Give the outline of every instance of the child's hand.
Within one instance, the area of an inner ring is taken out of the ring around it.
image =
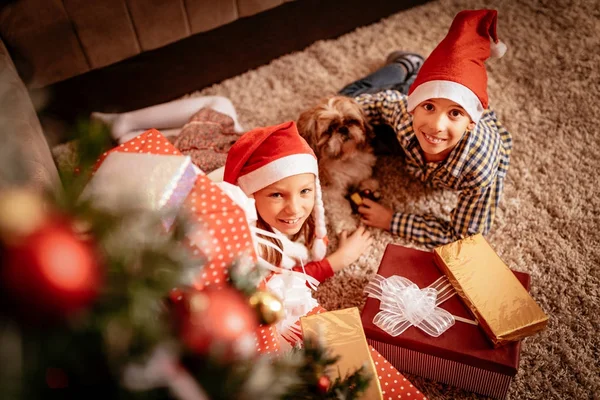
[[[340,240],[338,249],[334,253],[327,257],[334,272],[336,272],[356,261],[371,245],[373,240],[370,234],[363,225],[348,237],[346,231],[343,231],[340,236]]]
[[[390,226],[394,212],[390,209],[378,203],[367,198],[365,198],[362,205],[358,207],[358,211],[361,216],[361,222],[368,226],[372,226],[378,228],[388,231],[390,230]]]

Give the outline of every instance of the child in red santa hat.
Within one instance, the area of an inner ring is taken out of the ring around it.
[[[487,234],[491,228],[501,196],[509,165],[512,142],[511,136],[498,120],[495,112],[488,107],[486,60],[490,57],[501,57],[507,48],[497,37],[497,10],[465,10],[456,15],[447,35],[420,67],[415,79],[406,68],[396,68],[397,76],[392,78],[390,67],[386,69],[387,78],[397,83],[413,80],[407,95],[395,90],[361,94],[356,97],[372,123],[386,125],[394,130],[394,144],[404,158],[408,172],[429,186],[445,188],[459,191],[458,204],[451,212],[449,219],[427,214],[421,215],[392,210],[367,198],[359,209],[362,221],[367,225],[377,227],[429,247],[434,247],[478,233]],[[415,71],[419,66],[413,54],[397,56]],[[352,89],[362,85],[352,84],[341,91],[347,95],[352,95]],[[375,90],[371,83],[370,92]],[[375,73],[382,81],[382,75]]]
[[[257,128],[242,135],[231,148],[228,153],[223,176],[224,181],[240,187],[245,194],[254,200],[257,215],[256,228],[261,229],[259,252],[259,256],[275,266],[290,269],[301,269],[321,282],[346,266],[356,261],[371,243],[370,235],[362,226],[349,236],[344,231],[341,236],[339,249],[326,257],[326,229],[317,160],[311,148],[299,134],[295,122],[290,121],[274,126]]]
[[[315,289],[318,284],[358,259],[372,243],[372,239],[363,225],[349,236],[342,232],[338,249],[326,257],[326,226],[316,157],[308,144],[299,134],[294,120],[274,126],[257,128],[242,135],[228,152],[221,188],[233,197],[232,190],[243,191],[245,199],[236,198],[236,202],[244,209],[251,229],[260,265],[274,271],[267,279],[267,288],[281,298],[286,311],[284,319],[278,323],[278,331],[288,342],[293,343],[301,337],[298,327],[298,319],[319,305],[308,287]]]

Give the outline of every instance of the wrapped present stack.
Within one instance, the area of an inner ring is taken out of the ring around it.
[[[521,339],[538,331],[546,325],[547,317],[528,294],[530,279],[529,274],[509,270],[480,234],[427,252],[391,244],[387,247],[376,276],[367,286],[366,291],[370,293],[361,316],[368,342],[401,371],[449,384],[484,395],[501,399],[506,396],[511,382],[518,370]],[[493,312],[483,310],[487,304],[494,304]],[[502,327],[509,327],[507,331],[497,327],[497,322]]]
[[[82,195],[95,197],[106,206],[118,207],[123,199],[141,198],[141,205],[157,211],[171,211],[166,213],[163,225],[169,228],[178,212],[186,212],[192,227],[184,241],[192,256],[200,264],[196,276],[189,277],[196,289],[200,290],[208,286],[224,287],[227,283],[229,266],[236,260],[244,259],[249,262],[255,262],[256,258],[246,217],[243,211],[230,196],[214,183],[199,169],[194,167],[189,156],[184,156],[156,129],[149,130],[103,154],[97,162],[94,175]],[[280,349],[274,326],[263,325],[256,331],[256,350],[260,353],[278,354]]]

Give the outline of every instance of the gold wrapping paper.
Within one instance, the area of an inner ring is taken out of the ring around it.
[[[366,366],[366,370],[372,377],[368,388],[361,398],[370,400],[383,399],[382,392],[374,364],[371,358],[358,309],[355,307],[346,309],[327,312],[300,318],[304,337],[319,337],[326,347],[332,350],[334,354],[341,356],[333,368],[339,371],[342,377],[364,365]],[[337,376],[331,376],[333,380]]]
[[[473,313],[490,339],[496,347],[511,341],[515,341],[531,335],[545,328],[547,324],[548,317],[541,309],[522,285],[481,234],[472,236],[434,249],[436,263],[447,276],[457,292]]]

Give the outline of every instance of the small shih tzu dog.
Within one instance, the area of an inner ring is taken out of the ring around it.
[[[305,111],[299,116],[297,124],[299,132],[311,146],[319,161],[319,168],[320,180],[324,187],[324,201],[330,203],[325,208],[339,214],[340,219],[330,214],[330,220],[338,234],[341,230],[355,228],[355,222],[351,217],[352,211],[350,204],[345,198],[350,192],[369,190],[374,193],[379,187],[378,181],[372,177],[373,170],[376,160],[371,143],[373,136],[373,131],[366,119],[361,107],[354,99],[343,96],[332,96],[321,101],[314,107]],[[341,220],[352,221],[348,223],[336,223]]]

